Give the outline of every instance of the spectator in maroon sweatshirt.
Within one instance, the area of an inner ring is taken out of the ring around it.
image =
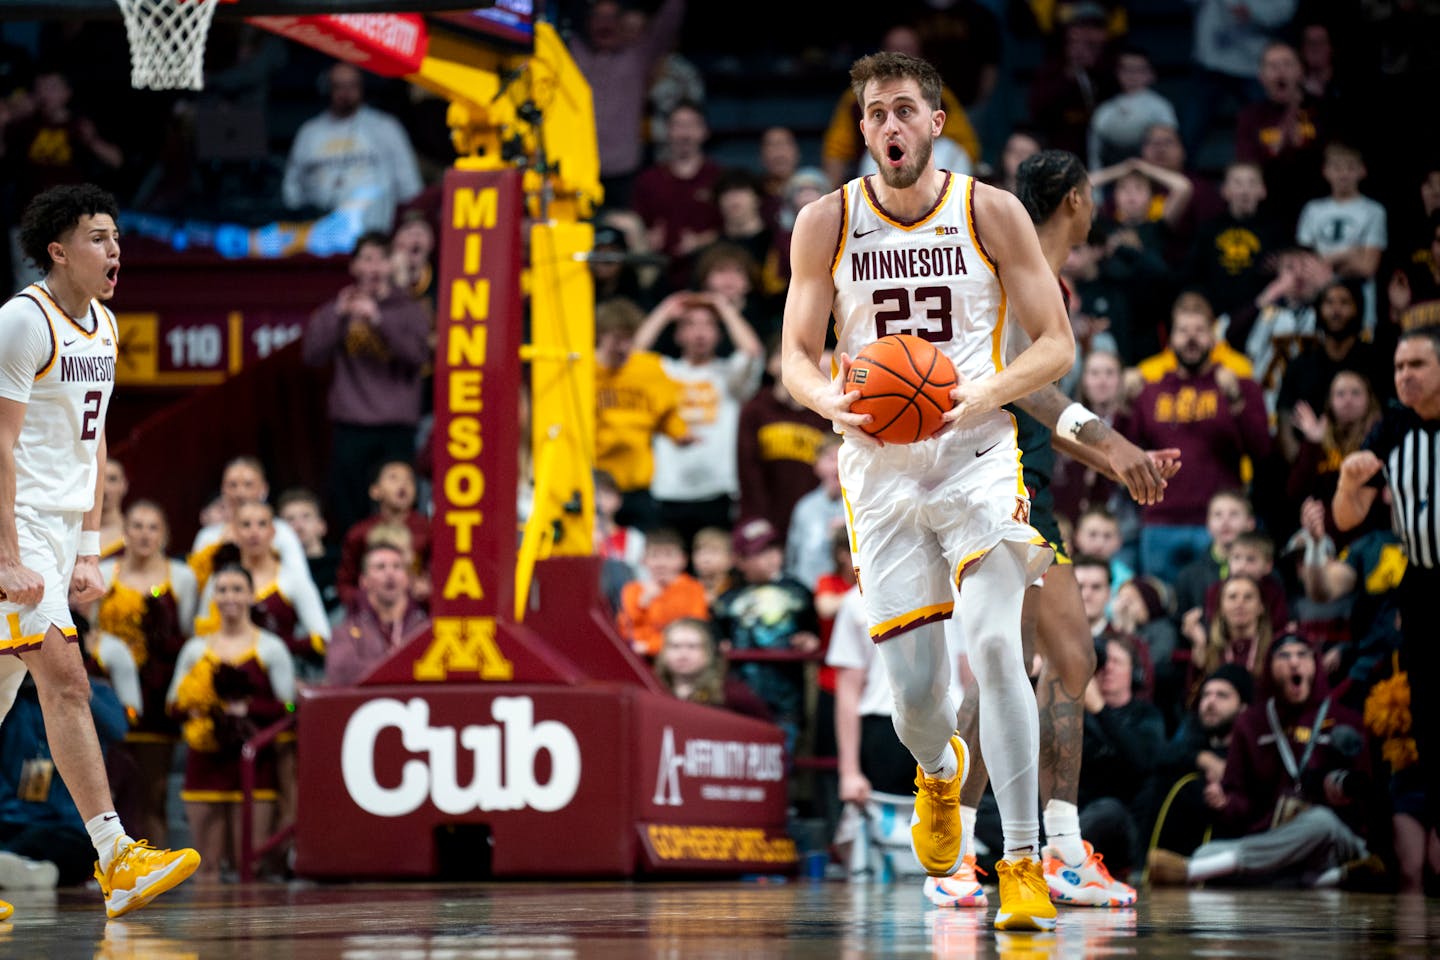
[[[1361,716],[1329,698],[1324,676],[1307,641],[1289,634],[1273,644],[1258,701],[1236,719],[1222,780],[1205,787],[1205,802],[1218,813],[1220,835],[1234,837],[1203,844],[1189,859],[1162,850],[1151,853],[1150,876],[1153,883],[1193,883],[1227,876],[1248,884],[1333,886],[1345,878],[1347,869],[1370,856],[1360,832],[1371,765]]]
[[[327,406],[332,430],[329,509],[337,529],[345,530],[367,514],[366,483],[379,463],[394,459],[413,460],[421,405],[422,367],[431,358],[429,316],[422,302],[394,286],[388,236],[369,232],[358,240],[349,269],[354,282],[313,314],[303,334],[302,351],[306,364],[333,368]]]
[[[1237,161],[1259,164],[1263,172],[1268,194],[1267,211],[1282,223],[1294,223],[1305,201],[1326,192],[1326,186],[1320,175],[1322,145],[1326,138],[1321,106],[1304,88],[1303,66],[1296,49],[1286,42],[1276,40],[1267,45],[1262,55],[1258,76],[1265,95],[1264,99],[1241,109],[1236,119],[1235,150]]]
[[[1202,295],[1187,292],[1178,298],[1172,313],[1169,345],[1179,364],[1155,383],[1144,384],[1128,415],[1117,420],[1116,428],[1143,449],[1178,448],[1187,469],[1170,481],[1163,502],[1144,507],[1140,544],[1140,563],[1143,572],[1166,577],[1208,549],[1209,537],[1205,525],[1209,497],[1220,488],[1241,487],[1241,461],[1247,457],[1258,462],[1270,452],[1271,440],[1263,394],[1258,384],[1214,363],[1211,357],[1216,341],[1213,310]]]

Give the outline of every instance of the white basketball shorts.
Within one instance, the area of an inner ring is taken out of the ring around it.
[[[925,623],[951,616],[964,574],[1001,542],[1024,544],[1028,577],[1032,579],[1044,571],[1053,558],[1053,551],[1029,522],[1030,501],[1023,479],[1013,417],[998,411],[976,426],[951,431],[936,440],[880,447],[845,441],[839,456],[839,473],[846,504],[854,560],[867,613],[871,639],[878,642]]]
[[[0,654],[15,654],[36,649],[40,646],[48,629],[53,625],[72,641],[78,638],[70,613],[68,598],[70,580],[78,548],[83,513],[38,511],[17,504],[15,514],[21,562],[44,579],[44,595],[38,604],[29,607],[0,600],[0,620],[4,621],[0,633]]]

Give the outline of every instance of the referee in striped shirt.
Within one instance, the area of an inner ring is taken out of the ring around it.
[[[1425,794],[1425,820],[1429,830],[1440,830],[1440,697],[1434,696],[1433,685],[1440,680],[1440,632],[1437,628],[1436,601],[1440,594],[1440,326],[1410,329],[1401,335],[1395,354],[1394,373],[1397,398],[1358,451],[1344,458],[1333,503],[1333,518],[1341,531],[1356,527],[1364,520],[1381,487],[1388,487],[1392,503],[1393,522],[1405,548],[1409,564],[1400,588],[1402,664],[1408,674],[1411,691],[1412,732],[1419,752],[1420,773]]]

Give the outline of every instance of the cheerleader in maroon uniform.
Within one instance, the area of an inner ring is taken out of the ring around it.
[[[181,795],[197,848],[202,852],[201,876],[218,880],[223,862],[238,870],[242,853],[238,848],[238,805],[241,799],[240,752],[245,740],[286,715],[295,696],[294,670],[289,652],[276,636],[255,626],[250,616],[255,597],[251,573],[235,562],[221,562],[208,583],[220,622],[215,632],[189,640],[181,651],[167,699],[170,711],[182,724],[182,732],[189,749]],[[257,758],[254,821],[258,838],[272,833],[277,799],[275,755],[269,748]]]
[[[274,547],[275,530],[273,510],[267,503],[251,502],[239,507],[232,518],[233,547],[223,543],[212,554],[211,561],[218,566],[238,548],[238,562],[251,574],[256,594],[251,616],[256,625],[274,634],[286,643],[305,676],[319,676],[323,671],[323,654],[330,635],[330,625],[323,603],[306,566],[295,568],[286,564]],[[195,626],[196,635],[204,635],[216,625],[217,615],[211,596],[211,586],[207,581],[200,597],[200,614]]]
[[[178,728],[165,711],[165,700],[180,649],[191,634],[197,599],[196,577],[184,562],[167,557],[168,525],[162,509],[152,501],[140,500],[131,505],[124,517],[124,551],[119,556],[101,560],[100,571],[108,591],[99,602],[96,621],[101,637],[96,653],[102,667],[107,666],[104,650],[113,639],[126,646],[139,677],[140,703],[132,712],[127,747],[135,760],[145,792],[142,800],[145,835],[163,844],[166,837],[166,787]]]

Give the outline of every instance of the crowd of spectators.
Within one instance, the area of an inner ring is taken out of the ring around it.
[[[1330,507],[1342,458],[1358,449],[1395,392],[1390,365],[1402,329],[1440,320],[1440,155],[1395,157],[1399,136],[1377,138],[1358,64],[1381,63],[1389,76],[1432,67],[1391,19],[1360,30],[1305,3],[1201,3],[1196,8],[1194,97],[1169,99],[1122,3],[1016,4],[1049,45],[1021,110],[992,144],[996,89],[1014,81],[936,24],[965,22],[1002,44],[1017,14],[970,2],[895,23],[876,43],[934,57],[946,77],[952,166],[1009,189],[1020,160],[1046,146],[1089,157],[1098,217],[1063,269],[1079,351],[1066,388],[1142,448],[1179,448],[1184,466],[1159,504],[1138,507],[1109,479],[1060,457],[1054,491],[1101,664],[1088,693],[1081,807],[1096,805],[1096,848],[1123,847],[1138,874],[1152,831],[1154,879],[1286,878],[1313,885],[1379,875],[1418,890],[1425,866],[1398,838],[1415,838],[1417,813],[1394,593],[1408,562],[1383,501],[1357,527],[1341,530]],[[834,755],[835,676],[824,664],[833,619],[855,587],[830,425],[796,402],[775,374],[794,213],[860,169],[852,97],[837,76],[835,115],[815,163],[806,166],[795,130],[777,125],[757,136],[750,164],[722,164],[709,155],[703,77],[675,46],[687,13],[684,0],[637,6],[597,0],[575,16],[575,58],[594,84],[606,202],[596,216],[596,552],[603,557],[617,632],[677,696],[771,719],[783,728],[792,758],[823,770]],[[207,862],[223,863],[224,823],[238,795],[232,761],[244,736],[283,715],[299,683],[348,683],[426,624],[428,529],[422,450],[433,226],[416,200],[435,184],[436,159],[417,158],[402,125],[365,107],[355,70],[332,69],[325,108],[299,130],[283,178],[283,204],[312,211],[357,202],[367,229],[352,259],[353,284],[318,309],[304,337],[306,361],[332,369],[333,481],[328,491],[280,490],[272,511],[262,463],[241,455],[226,468],[212,518],[180,563],[160,503],[126,501],[120,464],[105,511],[111,590],[92,612],[88,648],[130,714],[130,763],[156,770],[177,736],[191,749],[184,800]],[[73,110],[64,74],[22,73],[1,113],[12,211],[34,190],[72,175],[119,182],[131,149]],[[261,781],[283,823],[295,768],[282,739]],[[1274,854],[1276,830],[1307,831],[1335,856],[1300,862]],[[227,70],[268,70],[267,43],[246,33]],[[324,137],[352,144],[344,183],[322,169],[335,154]],[[163,839],[163,796],[139,799]],[[1221,122],[1224,158],[1207,167],[1192,159],[1214,147]],[[1298,762],[1274,743],[1300,743]]]

